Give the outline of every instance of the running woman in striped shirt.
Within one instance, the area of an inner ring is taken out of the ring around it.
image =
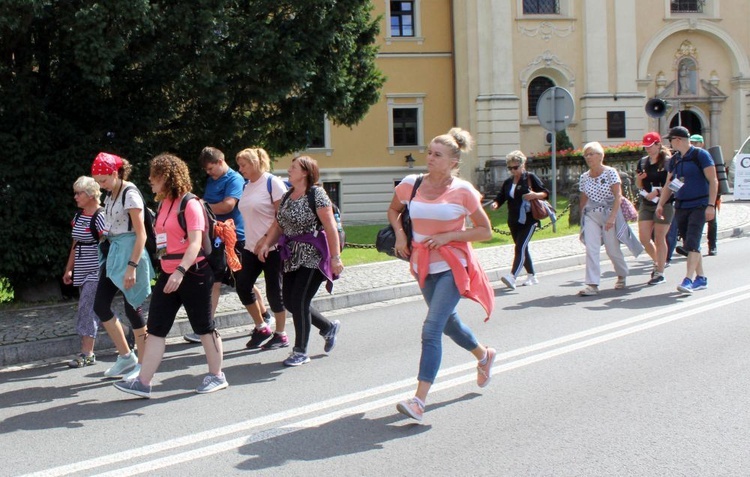
[[[412,274],[417,278],[429,310],[421,332],[422,346],[417,389],[414,397],[398,403],[396,410],[418,421],[422,420],[426,398],[439,369],[442,355],[442,334],[447,335],[457,344],[473,354],[478,361],[477,380],[479,388],[489,384],[491,369],[496,352],[478,342],[473,333],[459,318],[456,307],[462,295],[480,303],[486,311],[488,320],[494,306],[494,294],[486,275],[479,265],[470,242],[488,240],[492,237],[490,220],[481,205],[480,194],[470,183],[455,176],[462,153],[470,151],[472,139],[469,133],[459,128],[453,128],[446,134],[433,138],[427,152],[427,171],[409,207],[412,224],[412,251],[407,247],[407,238],[401,226],[400,215],[411,198],[417,175],[406,176],[397,187],[387,214],[389,221],[397,232],[396,251],[401,257],[409,257]],[[473,222],[473,227],[466,229],[466,216]]]

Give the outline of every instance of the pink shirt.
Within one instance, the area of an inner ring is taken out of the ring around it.
[[[180,225],[177,218],[180,206],[181,198],[175,199],[167,198],[162,201],[155,222],[155,232],[158,236],[166,232],[167,240],[167,249],[166,254],[174,254],[183,255],[189,245],[185,232]],[[189,200],[186,205],[185,214],[185,219],[187,230],[197,230],[204,231],[206,226],[202,207],[198,200]],[[175,259],[161,259],[162,270],[166,273],[171,274],[181,262],[181,258]],[[194,263],[201,262],[205,258],[199,255]]]
[[[481,205],[480,193],[474,188],[472,184],[462,179],[454,177],[450,186],[442,195],[431,201],[421,196],[419,188],[411,203],[410,214],[412,220],[413,240],[418,243],[422,242],[429,236],[441,233],[464,230],[466,217],[475,212]],[[407,204],[409,200],[417,175],[409,175],[403,179],[395,189],[396,195],[402,203]],[[449,270],[450,266],[436,250],[431,250],[429,260],[429,273],[434,274]],[[414,272],[418,273],[417,262],[411,261]],[[464,257],[459,255],[463,267],[468,265]]]

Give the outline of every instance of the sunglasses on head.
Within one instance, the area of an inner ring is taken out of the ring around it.
[[[513,171],[514,171],[520,168],[520,165],[516,165],[514,166],[508,166],[507,169]]]

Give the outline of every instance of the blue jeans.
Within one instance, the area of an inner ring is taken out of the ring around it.
[[[446,335],[461,347],[469,351],[476,349],[479,345],[471,330],[462,323],[456,311],[456,307],[461,297],[455,284],[451,270],[439,273],[428,275],[421,291],[428,306],[428,313],[422,328],[422,351],[419,368],[418,380],[433,383],[440,367],[442,355],[442,334]]]

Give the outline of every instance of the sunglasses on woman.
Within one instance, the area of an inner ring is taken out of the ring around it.
[[[515,165],[517,166],[508,166],[507,169],[511,171],[514,171],[519,169],[520,167],[520,165]]]

